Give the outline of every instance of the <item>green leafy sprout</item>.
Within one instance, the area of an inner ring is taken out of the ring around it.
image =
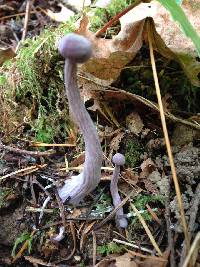
[[[20,244],[26,241],[27,242],[27,246],[29,254],[30,254],[30,253],[32,249],[32,245],[33,237],[31,236],[32,235],[26,232],[25,232],[23,233],[22,233],[20,237],[17,238],[14,244],[11,255],[13,256],[11,257],[15,257],[16,255],[16,250],[19,244]]]
[[[121,245],[119,245],[113,242],[109,242],[109,243],[99,246],[97,246],[97,252],[102,255],[106,255],[106,256],[110,254],[117,253],[121,253],[124,249],[125,248]]]

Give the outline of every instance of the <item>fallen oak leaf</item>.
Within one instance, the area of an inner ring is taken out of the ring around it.
[[[125,267],[123,266],[130,267],[138,267],[138,264],[133,260],[133,256],[131,254],[127,253],[124,254],[124,255],[116,257],[116,261],[114,266],[119,267]]]
[[[15,57],[16,54],[15,54],[14,50],[10,47],[8,48],[0,48],[0,66],[7,60]]]
[[[107,85],[116,79],[119,74],[124,66],[131,61],[142,46],[142,34],[145,20],[138,22],[134,25],[130,25],[128,30],[121,29],[120,34],[113,39],[109,39],[97,38],[93,32],[89,31],[89,19],[85,15],[80,22],[80,26],[75,32],[79,34],[83,35],[88,38],[92,42],[93,46],[93,57],[85,64],[80,68],[85,72],[89,73],[91,76],[95,77],[104,84]]]
[[[70,18],[70,17],[74,16],[74,12],[66,7],[60,3],[60,4],[57,5],[61,7],[61,11],[59,12],[53,12],[49,9],[46,10],[46,15],[50,17],[52,20],[60,22],[65,22],[69,20]]]
[[[107,85],[116,79],[125,65],[129,63],[140,49],[144,40],[148,43],[147,36],[147,28],[145,23],[148,17],[152,17],[150,31],[153,38],[153,48],[165,57],[178,61],[193,85],[200,86],[200,82],[197,75],[200,73],[200,63],[196,59],[197,55],[196,50],[192,42],[182,32],[179,26],[174,22],[169,13],[163,6],[156,1],[152,1],[151,3],[141,3],[130,11],[120,19],[121,25],[121,31],[112,39],[96,38],[95,34],[89,31],[89,20],[86,16],[81,20],[79,29],[76,30],[76,32],[85,36],[90,39],[93,44],[94,51],[92,59],[82,66],[82,70],[88,73],[96,79],[101,80],[102,84]],[[182,7],[193,23],[198,33],[200,30],[200,21],[198,18],[200,13],[200,9],[199,7],[194,10],[191,3]]]

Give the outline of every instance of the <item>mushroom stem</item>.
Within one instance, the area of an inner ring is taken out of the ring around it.
[[[64,186],[58,190],[59,195],[63,202],[67,200],[73,204],[77,204],[89,193],[96,188],[100,180],[101,172],[101,168],[103,155],[100,143],[96,129],[87,111],[81,98],[77,83],[77,62],[81,62],[86,61],[81,59],[79,60],[78,56],[75,58],[65,57],[64,77],[65,83],[65,88],[68,100],[70,110],[83,135],[84,140],[85,144],[85,159],[83,172],[76,176],[72,176],[70,180],[66,180]],[[72,39],[68,38],[68,43],[71,39],[74,43],[74,45],[79,44],[83,38],[89,43],[87,39],[81,36],[74,34],[70,34],[71,38]]]
[[[118,153],[113,156],[113,162],[115,165],[115,166],[112,179],[110,185],[111,196],[112,196],[114,207],[116,207],[121,203],[121,199],[118,190],[118,181],[120,173],[120,166],[124,165],[125,161],[125,159],[123,155],[119,153]],[[124,216],[123,208],[121,206],[116,212],[115,220],[116,220],[117,225],[118,225],[122,228],[126,228],[128,224],[127,220]]]

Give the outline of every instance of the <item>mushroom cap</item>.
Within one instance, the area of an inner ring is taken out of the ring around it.
[[[58,49],[61,55],[66,59],[70,59],[78,63],[82,63],[86,61],[91,57],[92,51],[92,47],[91,43],[88,39],[83,36],[74,33],[70,33],[66,35],[59,41],[58,48]]]
[[[121,166],[125,164],[125,159],[124,155],[120,153],[116,153],[113,157],[112,160],[115,165]]]

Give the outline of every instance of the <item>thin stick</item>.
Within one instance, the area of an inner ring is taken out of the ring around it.
[[[136,0],[135,2],[119,13],[115,16],[109,21],[99,30],[96,32],[95,36],[98,37],[107,30],[107,28],[111,26],[114,22],[118,21],[121,17],[127,13],[132,9],[138,5],[140,2],[141,4],[141,0]]]
[[[189,235],[186,221],[184,209],[182,201],[181,193],[179,185],[175,167],[173,156],[172,152],[169,138],[167,129],[164,111],[161,96],[159,84],[156,67],[153,49],[151,32],[150,28],[150,24],[148,21],[148,37],[149,43],[150,55],[153,73],[154,80],[155,86],[158,102],[160,113],[161,120],[164,136],[165,141],[169,160],[171,168],[173,181],[174,183],[178,203],[181,217],[181,221],[183,228],[186,243],[187,251],[189,250],[190,243],[189,239]]]
[[[96,241],[96,235],[95,231],[92,231],[93,241],[93,266],[97,265],[96,264],[96,258],[97,254],[96,256],[97,250],[96,252],[97,246],[97,241],[96,243],[97,239]]]
[[[148,249],[134,244],[121,240],[117,239],[113,239],[113,243],[114,242],[125,245],[138,249],[140,249],[140,250],[151,254],[154,252]]]
[[[58,192],[55,192],[56,199],[60,210],[60,217],[61,217],[64,228],[66,228],[66,220],[65,217],[66,219],[65,213],[65,209],[64,205],[61,200],[58,194]]]
[[[117,210],[119,209],[126,204],[126,203],[130,198],[134,191],[131,192],[131,193],[126,196],[120,204],[116,207],[114,209],[109,215],[98,224],[94,227],[95,230],[100,228],[101,227],[108,221],[112,219],[115,215]]]
[[[23,16],[27,13],[23,12],[20,12],[22,13],[12,14],[14,15],[8,15],[0,18],[0,21],[9,19],[10,18],[16,17],[19,16]],[[32,11],[29,13],[34,14],[39,11],[37,11],[37,9],[36,11]],[[38,8],[38,9],[42,10],[39,8]]]
[[[199,247],[200,239],[200,232],[198,232],[194,240],[187,256],[182,266],[183,267],[187,267],[190,261],[190,259],[195,251],[196,248],[196,251]]]
[[[12,176],[15,175],[19,174],[23,172],[29,171],[29,173],[34,172],[38,170],[47,166],[47,164],[42,164],[44,165],[36,165],[25,168],[12,172],[1,177],[0,176],[0,181],[2,181],[2,180]]]
[[[200,184],[198,184],[193,196],[190,207],[190,211],[189,216],[190,218],[188,226],[190,234],[190,240],[192,235],[194,231],[195,223],[198,212],[198,210],[200,202]],[[181,267],[182,266],[186,255],[185,254],[185,243],[184,241],[181,254],[179,266]]]
[[[35,157],[44,157],[48,156],[47,157],[52,155],[56,152],[52,150],[50,150],[45,152],[35,151],[29,151],[22,149],[9,146],[8,146],[1,144],[0,145],[0,149],[3,149],[8,151],[11,152],[18,154],[23,154]]]
[[[170,184],[169,179],[167,179],[167,183],[165,187],[165,215],[164,213],[167,229],[168,245],[170,249],[170,267],[174,267],[176,266],[175,257],[174,243],[172,231],[170,227],[171,223],[170,222]]]
[[[71,144],[69,143],[65,144],[67,143],[59,144],[53,144],[52,142],[52,144],[37,142],[33,143],[29,146],[36,147],[74,147],[77,145],[75,144]]]
[[[24,22],[24,26],[22,36],[21,41],[24,41],[26,37],[28,27],[29,17],[30,19],[31,4],[31,0],[27,0],[26,6],[25,17]]]

